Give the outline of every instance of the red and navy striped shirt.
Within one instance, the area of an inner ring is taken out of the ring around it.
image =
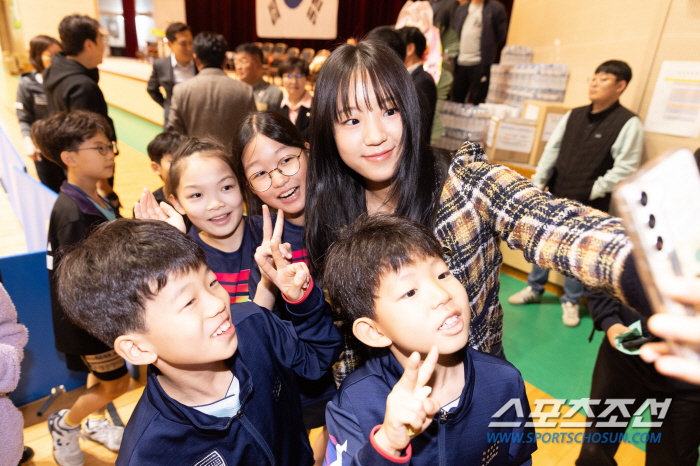
[[[201,239],[195,226],[191,227],[188,234],[202,247],[206,254],[206,264],[215,274],[219,282],[228,293],[232,304],[244,302],[252,299],[253,295],[250,291],[249,283],[251,272],[251,267],[254,263],[253,256],[257,247],[252,235],[248,217],[244,217],[244,232],[242,241],[238,250],[233,252],[223,252],[207,244]]]

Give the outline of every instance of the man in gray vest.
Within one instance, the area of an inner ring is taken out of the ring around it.
[[[603,211],[609,211],[612,190],[616,184],[632,174],[640,166],[643,143],[643,127],[640,118],[619,104],[619,97],[627,87],[632,77],[632,71],[627,63],[617,60],[610,60],[599,66],[590,82],[589,93],[591,104],[571,110],[557,124],[546,146],[533,179],[534,184],[543,189],[547,186],[555,197],[569,198]],[[564,294],[561,298],[564,325],[574,327],[579,324],[579,301],[583,293],[583,284],[567,276],[564,285]],[[539,302],[548,278],[548,271],[535,265],[528,277],[527,287],[509,298],[510,304],[526,304]]]

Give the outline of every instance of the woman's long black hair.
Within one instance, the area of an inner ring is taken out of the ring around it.
[[[336,239],[339,228],[350,224],[361,214],[367,211],[364,179],[345,164],[339,155],[334,136],[334,124],[346,118],[350,107],[360,107],[356,102],[350,102],[350,90],[359,78],[366,83],[365,89],[373,89],[377,100],[390,108],[397,108],[402,119],[403,131],[401,143],[402,151],[388,199],[397,198],[396,212],[432,228],[434,207],[440,194],[433,155],[426,141],[426,133],[423,129],[423,116],[415,86],[403,62],[392,49],[380,42],[364,39],[357,46],[342,45],[333,52],[322,67],[316,84],[311,116],[310,139],[310,151],[307,174],[305,213],[305,241],[315,279],[319,280],[324,270],[326,252]],[[364,98],[365,106],[369,108],[369,95],[355,95],[355,101]]]
[[[306,150],[306,141],[300,130],[288,119],[277,112],[269,111],[258,111],[247,116],[240,125],[233,142],[233,163],[236,168],[235,172],[246,204],[248,215],[262,215],[262,202],[254,191],[250,190],[245,174],[243,163],[243,154],[247,145],[260,134],[283,145]]]

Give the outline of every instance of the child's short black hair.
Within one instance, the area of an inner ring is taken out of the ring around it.
[[[402,216],[378,214],[372,215],[362,214],[348,227],[341,230],[339,237],[329,250],[326,260],[323,282],[328,291],[330,300],[345,322],[350,323],[362,317],[374,318],[374,301],[382,278],[389,272],[397,273],[402,267],[430,257],[443,257],[443,247],[428,227]]]
[[[417,27],[407,26],[397,30],[397,31],[404,39],[407,45],[413,43],[415,48],[415,54],[418,58],[422,59],[424,53],[426,48],[426,39],[422,32]]]
[[[97,35],[100,34],[100,25],[98,21],[88,16],[84,15],[73,14],[63,18],[59,25],[59,33],[60,39],[63,45],[64,51],[67,56],[75,56],[80,54],[83,50],[85,40],[89,39],[97,44]]]
[[[406,42],[403,36],[392,26],[379,26],[370,31],[365,38],[365,40],[376,40],[382,42],[387,45],[396,52],[403,63],[406,53]]]
[[[603,63],[597,67],[594,74],[603,73],[613,74],[616,78],[616,82],[621,80],[626,81],[628,85],[632,78],[632,71],[630,67],[626,62],[618,60],[610,60]]]
[[[98,132],[102,132],[109,140],[113,140],[113,132],[111,126],[103,116],[96,113],[84,110],[76,110],[69,112],[58,112],[45,119],[36,121],[31,128],[32,137],[36,145],[44,156],[63,168],[67,168],[61,158],[61,152],[76,149],[82,142],[95,136]]]
[[[58,297],[63,308],[72,321],[112,348],[117,337],[134,332],[148,332],[145,321],[145,309],[146,301],[155,297],[173,277],[198,270],[205,264],[205,253],[194,240],[163,221],[151,220],[118,219],[100,226],[61,261],[58,270]]]
[[[147,152],[151,161],[160,164],[162,159],[165,154],[169,154],[174,155],[183,142],[187,140],[187,137],[181,133],[173,131],[166,131],[157,135],[147,146]]]
[[[213,157],[217,158],[230,167],[237,180],[239,179],[236,168],[230,153],[222,144],[215,140],[210,138],[204,138],[190,137],[183,142],[173,156],[168,175],[168,179],[165,186],[165,192],[168,196],[172,195],[177,199],[177,192],[182,175],[189,161],[190,156],[197,154],[208,157]],[[239,187],[243,193],[243,187]]]

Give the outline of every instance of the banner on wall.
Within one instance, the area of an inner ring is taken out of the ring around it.
[[[256,30],[258,38],[326,39],[335,39],[337,34],[338,0],[256,0]]]

